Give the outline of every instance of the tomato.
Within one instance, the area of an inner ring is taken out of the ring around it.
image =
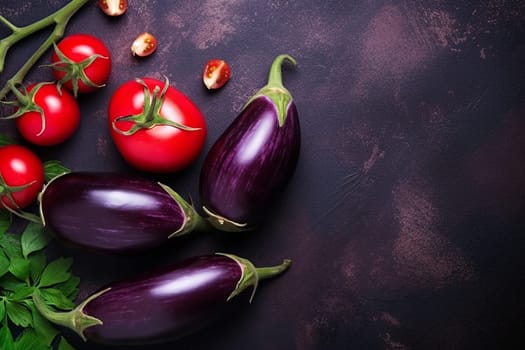
[[[38,156],[26,147],[18,145],[8,145],[0,148],[0,205],[13,209],[22,209],[33,203],[36,199],[44,184],[44,167]]]
[[[208,89],[218,89],[226,84],[230,77],[231,73],[230,66],[223,60],[217,59],[213,59],[208,61],[204,68],[203,73],[203,81],[205,85]]]
[[[97,4],[106,15],[111,16],[119,16],[125,13],[128,7],[127,0],[97,0]]]
[[[106,45],[101,40],[94,36],[87,34],[74,34],[66,37],[58,43],[51,57],[54,77],[59,81],[59,87],[63,86],[72,91],[76,97],[78,92],[83,93],[92,92],[104,86],[108,80],[111,72],[112,64],[112,60],[110,52]]]
[[[72,136],[77,129],[80,121],[80,110],[77,102],[73,96],[66,91],[59,91],[56,85],[52,83],[31,84],[27,89],[27,94],[26,105],[20,106],[17,112],[19,115],[16,120],[17,127],[21,135],[28,141],[34,144],[44,146],[56,145],[63,142]]]
[[[196,159],[204,147],[207,131],[205,120],[203,115],[199,109],[186,95],[169,85],[168,81],[164,82],[151,78],[144,78],[125,82],[116,90],[111,98],[108,110],[108,119],[110,131],[117,148],[125,160],[137,169],[152,172],[168,172],[177,171],[187,167]]]
[[[139,35],[133,42],[131,46],[131,51],[133,55],[144,57],[150,55],[156,50],[157,46],[157,39],[151,34],[146,32]]]

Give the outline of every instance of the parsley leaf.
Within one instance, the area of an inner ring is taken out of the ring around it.
[[[65,258],[61,257],[53,261],[47,265],[42,273],[38,287],[47,287],[52,286],[59,283],[67,281],[71,277],[71,273],[69,270],[74,260],[70,258]]]
[[[2,344],[2,350],[15,350],[14,345],[14,340],[12,335],[9,329],[6,325],[3,324],[0,328],[0,344]]]
[[[0,209],[0,235],[3,235],[8,229],[11,223],[11,214],[6,210]]]
[[[7,315],[13,324],[17,326],[24,327],[32,326],[32,315],[30,311],[23,303],[16,301],[9,301],[9,299],[6,303],[6,311]]]
[[[63,350],[70,350],[74,349],[60,334],[59,330],[41,315],[35,306],[33,300],[34,293],[39,293],[46,305],[64,310],[72,309],[78,293],[79,278],[71,273],[71,267],[74,259],[59,257],[49,263],[45,249],[51,239],[40,224],[34,223],[28,223],[21,234],[17,234],[8,232],[12,223],[10,215],[3,215],[0,210],[0,350],[50,350],[54,349]]]
[[[47,245],[52,238],[42,230],[42,226],[36,223],[30,222],[24,231],[21,236],[21,247],[23,256],[26,258],[32,253],[40,250],[47,246]]]

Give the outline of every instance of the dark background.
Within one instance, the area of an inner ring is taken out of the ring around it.
[[[205,152],[239,112],[246,100],[265,83],[269,66],[276,55],[287,52],[297,59],[298,67],[283,66],[283,81],[294,96],[301,119],[303,142],[297,172],[266,223],[254,232],[233,236],[196,234],[146,256],[123,258],[97,256],[54,245],[50,248],[53,253],[75,257],[74,272],[81,277],[81,298],[110,281],[193,255],[225,250],[248,258],[258,265],[276,264],[283,258],[292,258],[292,268],[279,278],[262,284],[252,304],[248,304],[236,317],[188,338],[156,349],[494,349],[522,342],[524,304],[525,192],[525,2],[490,0],[474,1],[416,0],[396,1],[249,1],[231,0],[163,1],[129,0],[129,11],[121,18],[106,17],[92,1],[72,19],[66,33],[86,32],[104,39],[113,54],[114,64],[111,80],[103,90],[79,97],[82,113],[81,127],[72,139],[58,147],[33,149],[45,160],[58,159],[73,170],[136,172],[119,157],[106,126],[106,109],[112,93],[122,82],[141,76],[168,77],[171,83],[195,101],[206,115],[209,130]],[[26,25],[64,5],[66,1],[0,1],[0,13],[18,25]],[[204,154],[188,169],[176,174],[148,176],[165,182],[198,204],[197,181]],[[201,82],[201,71],[210,58],[223,58],[231,64],[232,79],[223,89],[210,94]],[[11,48],[1,80],[2,85],[47,35],[44,31]],[[158,37],[159,51],[144,60],[132,57],[129,48],[134,38],[146,29]],[[52,80],[46,68],[34,68],[25,81]],[[106,349],[89,343],[84,345],[74,334],[65,332],[78,349]],[[23,143],[10,121],[2,121],[0,129]],[[10,34],[6,27],[0,27],[1,37]],[[49,54],[38,63],[48,63]]]

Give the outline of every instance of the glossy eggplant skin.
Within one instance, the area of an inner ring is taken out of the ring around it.
[[[234,231],[252,228],[262,221],[292,177],[298,161],[300,151],[301,137],[299,120],[296,106],[288,91],[281,85],[279,74],[277,87],[272,86],[264,88],[249,101],[238,116],[213,145],[205,158],[200,177],[200,189],[201,203],[210,223],[218,229],[226,231]],[[288,97],[282,107],[271,97],[276,91]]]
[[[111,285],[109,290],[87,303],[83,310],[85,314],[101,320],[104,324],[87,328],[84,333],[87,340],[99,343],[119,345],[147,344],[170,341],[198,330],[220,315],[221,309],[227,304],[227,300],[241,278],[242,270],[237,262],[225,256],[211,255],[193,258],[149,276],[145,276]]]
[[[279,126],[276,109],[273,103],[264,95],[252,101],[219,138],[209,151],[205,160],[200,179],[201,202],[206,209],[232,221],[253,226],[260,222],[267,210],[281,193],[293,174],[297,163],[300,147],[300,126],[294,102],[289,106],[284,126]]]
[[[255,267],[249,260],[230,254],[219,253],[214,255],[193,256],[171,266],[115,283],[92,294],[71,311],[58,311],[48,308],[44,303],[38,291],[33,294],[34,305],[43,317],[52,322],[69,328],[74,331],[86,341],[115,345],[140,345],[162,343],[177,339],[200,330],[218,318],[232,311],[238,311],[239,301],[243,301],[250,289],[252,298],[260,281],[277,276],[286,270],[292,261],[286,258],[280,265],[265,267]]]
[[[41,217],[45,227],[59,242],[97,252],[122,254],[142,252],[166,243],[170,235],[181,230],[187,222],[187,215],[180,204],[160,184],[148,179],[116,173],[73,172],[58,177],[50,182],[44,189],[40,197],[40,207]]]

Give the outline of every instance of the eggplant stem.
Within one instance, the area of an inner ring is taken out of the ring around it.
[[[288,108],[293,101],[293,98],[291,94],[283,85],[281,67],[284,60],[289,60],[293,65],[297,65],[296,61],[292,56],[285,54],[281,54],[275,58],[270,68],[267,84],[263,87],[254,95],[250,98],[243,108],[244,109],[257,98],[262,97],[268,98],[274,105],[277,110],[277,117],[279,122],[279,126],[282,127],[286,120],[287,112]]]
[[[112,288],[107,288],[91,295],[76,307],[69,311],[56,311],[49,308],[45,303],[37,289],[33,294],[33,301],[36,308],[44,318],[55,324],[66,327],[74,331],[85,341],[87,340],[84,334],[85,329],[93,326],[102,325],[103,321],[92,316],[88,315],[83,312],[84,307],[90,302],[96,298],[110,290]]]
[[[256,267],[256,272],[259,278],[259,280],[262,280],[274,277],[280,274],[286,270],[291,264],[291,259],[284,259],[282,263],[278,265],[266,267]]]
[[[255,267],[251,261],[232,254],[221,253],[217,253],[218,255],[222,255],[232,259],[232,260],[236,261],[240,268],[242,273],[241,277],[237,283],[236,287],[226,300],[228,301],[243,292],[247,287],[253,286],[252,293],[249,300],[251,304],[258,286],[259,281],[277,276],[283,272],[291,265],[291,259],[286,259],[279,265],[267,267]]]

